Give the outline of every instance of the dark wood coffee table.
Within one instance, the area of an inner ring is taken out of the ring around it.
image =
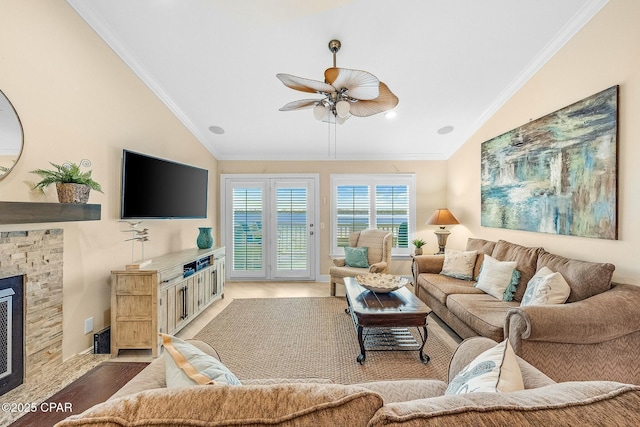
[[[357,333],[360,350],[360,354],[356,359],[358,363],[363,364],[366,358],[366,350],[374,351],[387,350],[407,350],[418,351],[420,359],[423,363],[429,363],[430,357],[422,352],[428,337],[427,328],[427,316],[433,311],[406,287],[387,293],[372,292],[363,287],[352,277],[344,278],[348,307],[345,311],[352,316]],[[417,327],[421,340],[420,344],[407,328]]]

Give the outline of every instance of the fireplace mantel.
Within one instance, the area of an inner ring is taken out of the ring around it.
[[[101,219],[101,205],[97,204],[73,204],[51,203],[23,202],[0,202],[0,224],[15,224],[38,223],[80,221],[92,221]]]

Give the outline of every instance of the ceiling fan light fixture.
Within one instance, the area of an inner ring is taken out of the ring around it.
[[[345,100],[341,100],[336,103],[336,110],[337,116],[343,119],[344,119],[348,116],[350,109],[350,103]]]
[[[320,103],[314,107],[313,112],[314,116],[318,121],[322,121],[328,116],[329,110],[321,103]]]
[[[342,123],[350,116],[366,117],[393,109],[399,102],[398,97],[394,95],[384,83],[379,81],[377,77],[366,71],[342,68],[336,68],[336,53],[340,50],[341,44],[339,40],[330,40],[329,49],[333,55],[333,67],[325,69],[325,81],[318,81],[299,77],[283,73],[276,74],[277,78],[286,86],[295,90],[323,95],[322,99],[307,99],[290,102],[283,106],[279,111],[289,111],[310,108],[314,108],[314,117],[320,121],[325,121],[332,115],[336,118],[340,118]]]

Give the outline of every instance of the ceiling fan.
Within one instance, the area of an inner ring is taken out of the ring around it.
[[[333,67],[324,71],[325,82],[298,77],[288,74],[280,73],[275,76],[287,87],[304,92],[322,94],[324,98],[316,99],[303,99],[287,103],[278,111],[289,111],[313,108],[315,119],[322,121],[330,121],[333,115],[337,124],[342,124],[351,116],[366,117],[392,109],[398,104],[399,100],[390,90],[387,86],[371,73],[364,71],[336,67],[336,53],[341,49],[341,42],[337,40],[331,40],[328,46],[333,55]]]

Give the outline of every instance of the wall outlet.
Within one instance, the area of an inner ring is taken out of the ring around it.
[[[84,334],[88,334],[94,331],[94,318],[92,317],[89,318],[85,319],[84,324]]]

